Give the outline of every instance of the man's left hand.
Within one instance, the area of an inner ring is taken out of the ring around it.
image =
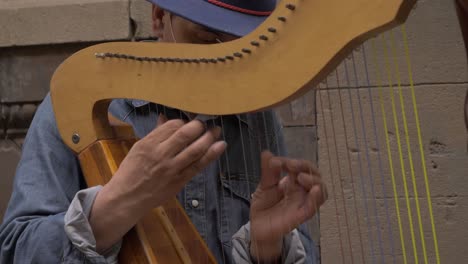
[[[253,196],[250,212],[251,232],[251,243],[250,250],[253,257],[258,261],[272,261],[279,258],[281,254],[283,237],[298,226],[312,217],[327,198],[327,191],[319,173],[308,161],[296,160],[279,157],[274,157],[272,153],[268,152],[262,152],[261,163],[262,173],[260,182]],[[284,171],[288,174],[282,178],[280,174]]]

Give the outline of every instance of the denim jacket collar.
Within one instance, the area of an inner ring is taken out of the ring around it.
[[[136,108],[139,108],[148,105],[150,102],[144,100],[134,99],[125,99],[126,103]],[[235,116],[242,122],[248,125],[249,125],[248,119],[247,119],[245,115],[241,114],[236,114]],[[216,118],[213,116],[208,116],[204,115],[200,117],[197,117],[203,121],[206,121],[210,119],[210,117]],[[188,116],[184,111],[181,111],[185,114]]]

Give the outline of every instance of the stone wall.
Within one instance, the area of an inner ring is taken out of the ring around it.
[[[357,50],[323,83],[317,97],[319,149],[319,165],[328,182],[331,197],[322,209],[320,221],[322,263],[368,263],[380,262],[407,263],[437,263],[436,240],[441,263],[461,263],[468,258],[468,252],[462,248],[468,243],[467,221],[468,155],[466,146],[467,134],[463,119],[464,99],[467,89],[467,67],[466,56],[453,2],[449,0],[436,1],[420,1],[405,26],[408,43],[412,74],[408,74],[408,66],[402,27],[368,42]],[[422,147],[428,181],[426,185],[420,150],[410,76],[413,80],[421,133]],[[433,211],[433,222],[431,221],[430,206]],[[433,223],[437,239],[434,240]],[[408,123],[405,130],[404,117]]]
[[[90,0],[68,1],[45,0],[41,1],[23,0],[0,0],[0,137],[0,166],[2,173],[0,180],[0,219],[2,218],[10,195],[13,176],[21,151],[21,145],[34,113],[37,107],[49,90],[50,77],[61,62],[76,51],[86,47],[100,42],[124,40],[137,40],[151,38],[150,29],[151,5],[144,0]]]

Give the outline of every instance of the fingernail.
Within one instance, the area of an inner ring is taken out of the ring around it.
[[[213,147],[216,152],[220,151],[218,152],[224,151],[227,147],[227,143],[224,141],[219,141],[215,143]]]

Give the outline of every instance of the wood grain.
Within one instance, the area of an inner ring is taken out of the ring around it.
[[[145,264],[166,263],[217,263],[203,240],[181,206],[175,197],[159,208],[155,208],[144,217],[124,238],[122,248],[119,257],[119,263],[141,263]],[[110,180],[120,164],[137,139],[118,139],[114,140],[104,140],[96,142],[78,155],[84,175],[88,186],[104,185]]]

